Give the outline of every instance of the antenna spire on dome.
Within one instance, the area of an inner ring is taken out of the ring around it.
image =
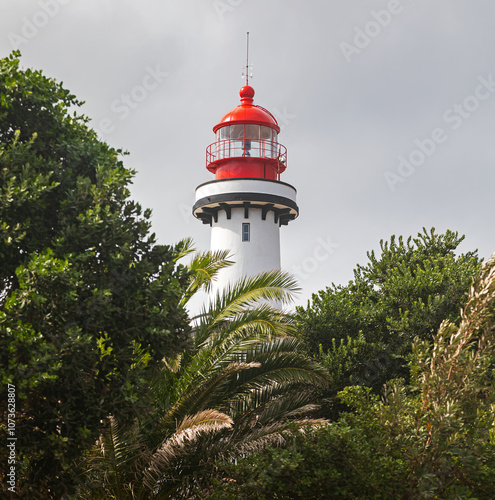
[[[242,77],[246,76],[246,85],[249,85],[249,78],[252,78],[252,72],[250,75],[249,68],[250,70],[249,61],[249,32],[247,32],[247,44],[246,61],[246,65],[245,69],[242,74]]]
[[[250,84],[249,83],[248,81],[249,77],[249,32],[247,32],[247,48],[246,67],[246,85]]]

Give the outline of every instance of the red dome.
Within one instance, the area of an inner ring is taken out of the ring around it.
[[[219,123],[213,127],[213,132],[224,126],[239,123],[264,125],[276,130],[277,134],[280,132],[280,128],[274,116],[269,111],[262,107],[253,104],[253,99],[255,92],[251,86],[247,85],[240,89],[241,104],[223,116]]]

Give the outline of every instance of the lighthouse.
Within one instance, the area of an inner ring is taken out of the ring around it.
[[[281,181],[281,175],[287,168],[287,150],[278,140],[280,128],[273,114],[263,107],[254,104],[255,91],[247,82],[240,90],[240,104],[223,116],[219,123],[214,126],[215,141],[206,148],[206,168],[214,175],[215,179],[197,186],[193,215],[211,228],[211,251],[227,250],[235,264],[221,271],[215,289],[220,290],[242,278],[262,272],[280,269],[280,229],[298,216],[299,210],[296,201],[296,190],[292,185]]]

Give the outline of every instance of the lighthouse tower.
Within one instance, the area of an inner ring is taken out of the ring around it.
[[[296,202],[296,189],[291,185],[279,180],[287,165],[287,149],[278,142],[279,127],[276,118],[267,110],[254,104],[254,89],[248,83],[240,89],[240,104],[223,116],[219,123],[212,128],[217,140],[206,148],[206,167],[216,178],[197,187],[193,215],[211,228],[211,251],[227,250],[235,264],[221,271],[216,289],[220,290],[241,278],[261,272],[280,269],[280,244],[279,229],[297,217],[299,212]]]

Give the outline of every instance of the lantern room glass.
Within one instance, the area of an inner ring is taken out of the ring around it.
[[[278,153],[277,141],[278,137],[277,132],[273,129],[269,127],[255,124],[236,124],[232,125],[227,125],[217,130],[216,135],[216,155],[217,159],[222,159],[232,157],[276,158]]]

